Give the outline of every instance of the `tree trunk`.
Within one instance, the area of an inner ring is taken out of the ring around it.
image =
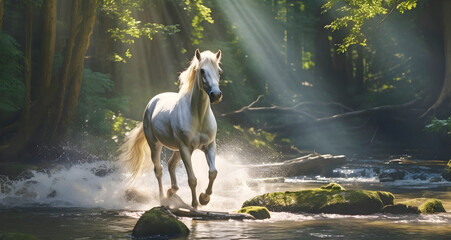
[[[362,46],[356,46],[357,53],[358,55],[356,61],[356,72],[354,81],[355,85],[354,92],[357,94],[362,94],[364,91],[364,80],[365,76],[364,67],[364,58],[363,53],[364,55],[364,50]]]
[[[2,28],[3,19],[4,11],[4,0],[0,0],[0,32]]]
[[[41,40],[40,59],[39,78],[40,88],[39,95],[44,94],[50,86],[52,78],[52,72],[55,50],[56,28],[57,4],[57,0],[44,0],[42,8],[42,21]]]
[[[81,0],[74,0],[72,4],[72,11],[71,16],[70,31],[68,39],[66,45],[65,54],[62,68],[59,79],[58,90],[58,96],[56,100],[55,109],[55,121],[57,125],[53,127],[53,131],[51,134],[52,141],[56,141],[58,137],[59,131],[59,124],[61,120],[64,107],[65,95],[69,79],[69,73],[75,42],[76,37],[79,31],[82,20],[81,13],[80,15]]]
[[[62,116],[60,128],[59,132],[63,134],[65,130],[71,123],[75,115],[82,81],[84,60],[85,54],[89,46],[90,36],[91,36],[96,17],[96,11],[99,4],[99,0],[83,0],[82,3],[81,11],[83,18],[77,38],[75,45],[76,47],[73,52],[70,64],[69,74],[68,76],[69,84],[66,93],[66,99]]]
[[[28,127],[30,111],[31,101],[31,64],[32,40],[33,6],[33,1],[29,0],[26,5],[25,18],[26,23],[25,32],[26,30],[25,37],[25,101],[23,111],[22,120],[22,125],[25,131],[25,139],[28,139],[29,135],[29,127]]]
[[[438,98],[435,102],[422,116],[426,116],[435,111],[441,107],[443,103],[447,103],[449,105],[443,107],[447,109],[447,113],[449,116],[449,109],[451,108],[450,101],[446,101],[451,99],[451,14],[449,14],[451,11],[451,1],[443,0],[442,4],[443,30],[444,47],[445,63],[445,79],[444,79],[440,94]]]

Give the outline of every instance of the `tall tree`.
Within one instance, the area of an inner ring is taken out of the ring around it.
[[[451,5],[451,1],[442,0],[442,14],[443,22],[442,20],[443,28],[443,38],[445,61],[445,76],[439,97],[437,99],[434,103],[422,116],[425,116],[441,107],[445,103],[447,103],[447,106],[443,106],[448,109],[451,109],[451,65]],[[449,110],[446,114],[450,114]]]
[[[52,78],[52,71],[54,59],[55,51],[56,30],[57,14],[57,0],[44,0],[42,8],[42,22],[41,26],[42,30],[41,38],[40,61],[39,75],[40,89],[40,94],[43,94],[50,86]]]
[[[60,125],[59,126],[59,132],[63,132],[71,123],[75,115],[81,86],[84,62],[84,57],[88,48],[96,17],[96,12],[99,5],[99,0],[83,0],[81,4],[81,9],[80,13],[82,17],[82,20],[79,28],[75,45],[76,47],[72,53],[68,75],[68,85],[67,85],[65,102]]]

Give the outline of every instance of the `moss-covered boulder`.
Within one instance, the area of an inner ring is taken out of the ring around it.
[[[244,213],[252,215],[255,219],[267,219],[271,217],[269,212],[267,208],[266,207],[258,206],[249,206],[241,208],[238,212],[240,213]]]
[[[39,239],[35,236],[30,234],[22,233],[7,233],[3,234],[0,234],[0,240],[37,240]]]
[[[449,160],[446,167],[445,168],[442,174],[442,177],[448,181],[451,181],[451,160]]]
[[[422,214],[430,214],[437,213],[446,212],[446,211],[443,206],[441,201],[437,199],[431,198],[415,198],[417,199],[413,199],[406,201],[400,203],[407,205],[408,206],[409,206],[417,208]]]
[[[370,214],[380,212],[385,205],[393,205],[394,195],[388,192],[359,190],[345,190],[342,188],[337,188],[337,184],[330,187],[326,186],[322,188],[292,192],[279,192],[269,193],[254,197],[243,204],[243,207],[252,206],[264,206],[269,210],[279,212],[283,211],[296,213],[300,212],[311,213],[325,213],[348,214]]]
[[[163,207],[155,207],[148,211],[143,214],[136,224],[133,230],[132,235],[134,237],[172,237],[187,236],[190,231],[185,224],[178,220],[170,211]]]

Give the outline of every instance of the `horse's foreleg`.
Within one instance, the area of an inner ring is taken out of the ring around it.
[[[167,197],[171,197],[172,195],[176,193],[179,188],[177,184],[177,181],[175,171],[178,164],[181,159],[180,152],[178,151],[174,151],[171,157],[168,162],[168,167],[171,180],[171,188],[167,190]]]
[[[212,193],[212,187],[217,175],[217,171],[215,165],[216,145],[215,141],[211,144],[210,144],[204,152],[205,152],[206,157],[209,168],[209,183],[205,193],[201,193],[199,197],[199,200],[200,204],[204,205],[208,204],[210,200],[210,196]]]
[[[185,146],[180,146],[179,149],[181,157],[186,169],[188,177],[188,183],[191,190],[192,196],[192,207],[197,209],[198,205],[198,202],[196,197],[196,193],[197,179],[193,171],[191,159],[192,150]]]
[[[159,192],[160,202],[164,197],[162,182],[162,170],[160,158],[161,154],[162,146],[161,144],[156,144],[152,146],[150,146],[151,150],[151,156],[154,167],[154,169],[155,175],[158,181],[159,188]]]

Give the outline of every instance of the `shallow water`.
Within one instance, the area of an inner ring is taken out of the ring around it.
[[[135,223],[144,211],[158,204],[156,186],[153,174],[148,174],[136,183],[134,190],[138,197],[130,198],[124,193],[131,188],[125,181],[127,174],[120,172],[110,161],[80,163],[43,171],[32,171],[20,180],[12,180],[0,176],[1,191],[0,196],[0,232],[20,232],[33,234],[42,239],[131,239],[131,232]],[[352,161],[327,176],[300,176],[292,178],[260,179],[249,179],[245,166],[233,161],[234,157],[224,158],[218,156],[219,173],[210,204],[202,210],[235,211],[240,208],[242,202],[258,194],[275,191],[299,190],[318,187],[332,181],[338,182],[347,189],[385,190],[394,193],[398,201],[419,197],[434,197],[442,200],[446,210],[451,210],[451,183],[440,178],[441,165],[434,164],[414,164],[403,166],[388,166],[386,160],[368,160]],[[250,221],[203,221],[181,218],[191,231],[188,239],[373,239],[449,239],[451,234],[451,212],[431,215],[392,215],[376,214],[365,216],[351,216],[331,214],[296,214],[271,212],[272,218],[268,220]],[[199,183],[198,192],[205,188],[208,179],[206,163],[201,154],[195,153],[194,162]],[[178,167],[178,174],[180,189],[178,193],[186,202],[190,202],[190,195],[183,167]],[[380,182],[378,177],[383,172],[397,171],[400,169],[406,172],[403,178],[392,182]],[[166,173],[163,183],[169,187],[169,179]]]

